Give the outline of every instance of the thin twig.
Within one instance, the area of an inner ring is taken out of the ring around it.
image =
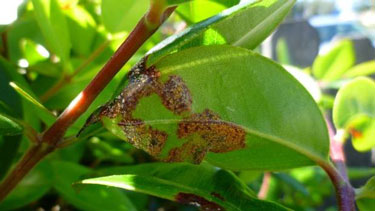
[[[271,177],[271,173],[269,172],[265,172],[263,178],[262,184],[260,189],[258,193],[258,198],[261,199],[266,199],[269,189],[270,185]]]

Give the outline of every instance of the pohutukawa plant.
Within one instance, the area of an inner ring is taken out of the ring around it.
[[[1,31],[3,37],[0,62],[1,85],[0,112],[1,176],[5,176],[0,186],[0,210],[24,207],[37,199],[41,203],[49,193],[59,201],[60,197],[79,210],[143,210],[168,203],[156,198],[156,205],[147,205],[146,194],[184,204],[198,205],[204,210],[288,210],[288,203],[266,197],[272,178],[286,178],[302,190],[304,186],[284,172],[303,167],[317,165],[326,172],[336,190],[337,206],[340,210],[356,210],[355,199],[360,209],[365,210],[374,205],[373,179],[355,192],[349,181],[342,144],[351,134],[356,150],[365,151],[374,147],[374,82],[368,78],[358,78],[341,87],[332,109],[319,105],[302,84],[282,66],[254,51],[284,19],[294,4],[294,0],[231,1],[145,0],[60,1],[56,0],[33,0],[24,3],[21,18]],[[324,61],[338,55],[336,49],[328,55],[318,57],[312,68],[312,75],[319,81],[329,82],[371,74],[375,70],[363,71],[369,64],[351,68],[353,64],[337,68]],[[258,187],[245,175],[256,175],[264,171],[264,177],[258,197],[252,189]],[[24,75],[16,71],[19,58],[27,60]],[[337,130],[336,136],[328,114],[333,108],[333,122]],[[176,33],[176,23],[186,25]],[[300,209],[302,205],[296,202],[291,208]],[[120,189],[107,189],[99,185],[116,187]],[[46,56],[42,56],[41,49],[50,53]],[[17,151],[24,152],[23,156],[18,158]],[[122,192],[120,188],[139,193]],[[342,44],[342,48],[350,48],[350,44]],[[171,35],[161,42],[167,33]],[[9,167],[17,159],[15,166]],[[118,45],[120,39],[126,40]]]

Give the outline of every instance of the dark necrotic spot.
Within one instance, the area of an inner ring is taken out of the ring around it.
[[[170,76],[168,81],[167,81],[163,84],[163,88],[160,94],[163,104],[165,107],[173,112],[178,115],[191,110],[192,100],[192,98],[190,92],[188,88],[181,77],[175,76]]]
[[[209,150],[216,153],[227,152],[243,148],[245,147],[245,138],[246,134],[244,130],[238,126],[228,122],[222,121],[218,115],[211,111],[207,109],[202,112],[203,113],[194,114],[187,118],[181,121],[178,126],[178,138],[185,138],[190,136],[193,134],[199,134],[203,139],[209,143]]]
[[[165,160],[167,162],[181,162],[185,161],[198,164],[201,162],[208,151],[218,153],[222,153],[240,149],[245,147],[245,138],[246,134],[243,129],[231,123],[221,120],[218,115],[207,109],[200,113],[191,115],[181,121],[178,125],[178,129],[177,134],[179,139],[187,139],[188,141],[184,143],[181,147],[177,147],[170,150],[168,156]]]
[[[194,194],[188,193],[179,193],[175,196],[175,200],[180,203],[185,204],[189,204],[193,205],[198,206],[203,210],[221,211],[225,210],[223,207],[213,202],[209,201],[202,197]]]

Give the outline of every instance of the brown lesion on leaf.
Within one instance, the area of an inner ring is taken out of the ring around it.
[[[221,211],[225,210],[223,207],[215,203],[216,202],[209,201],[206,199],[200,196],[194,194],[188,193],[184,193],[180,192],[175,196],[175,200],[180,203],[185,204],[189,204],[193,205],[198,206],[203,210]]]
[[[146,67],[146,57],[131,69],[128,75],[129,83],[115,99],[103,106],[94,114],[88,120],[86,125],[101,121],[102,117],[116,118],[121,117],[118,124],[124,132],[127,141],[136,147],[145,151],[155,157],[160,157],[161,152],[168,138],[168,134],[164,131],[158,130],[146,124],[143,120],[134,118],[133,113],[142,98],[155,94],[159,96],[164,107],[177,115],[184,117],[178,124],[177,134],[178,138],[188,140],[180,147],[174,148],[170,150],[168,156],[162,160],[169,162],[182,162],[186,161],[198,164],[203,160],[207,152],[223,153],[243,148],[245,147],[245,131],[236,125],[222,120],[219,115],[210,110],[206,109],[201,113],[192,113],[192,97],[189,89],[181,77],[174,75],[169,76],[166,80],[161,81],[161,73],[154,66]]]
[[[228,122],[221,120],[218,114],[217,114],[207,109],[200,113],[191,115],[181,121],[178,125],[178,130],[177,132],[178,138],[185,138],[189,140],[180,147],[170,150],[169,154],[166,161],[173,162],[190,161],[194,163],[200,163],[203,159],[206,153],[209,152],[222,153],[240,149],[245,147],[245,142],[246,132],[238,126]]]

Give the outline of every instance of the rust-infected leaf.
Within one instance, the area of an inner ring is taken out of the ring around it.
[[[153,67],[146,68],[144,58],[135,66],[131,70],[128,75],[129,83],[115,99],[99,109],[96,113],[89,118],[86,125],[101,121],[105,124],[102,118],[118,119],[118,121],[111,121],[105,126],[111,128],[116,127],[116,131],[120,131],[121,137],[137,148],[145,151],[151,155],[167,162],[182,162],[186,161],[198,164],[203,160],[208,151],[218,153],[227,152],[245,147],[245,133],[243,129],[231,123],[224,121],[216,114],[208,109],[205,110],[201,113],[192,113],[191,109],[193,101],[189,90],[183,79],[179,76],[170,74],[165,82],[161,80],[161,73]],[[177,125],[177,131],[173,131],[179,139],[185,139],[186,141],[182,146],[170,149],[167,156],[162,158],[161,153],[168,139],[168,132],[154,128],[147,124],[146,119],[135,118],[133,114],[142,98],[150,96],[152,94],[156,94],[161,100],[162,105],[167,109],[175,114],[183,118]]]
[[[189,204],[199,206],[201,209],[202,210],[221,211],[226,210],[223,207],[213,202],[209,201],[202,197],[194,194],[188,193],[178,193],[175,198],[176,201],[183,204]]]

